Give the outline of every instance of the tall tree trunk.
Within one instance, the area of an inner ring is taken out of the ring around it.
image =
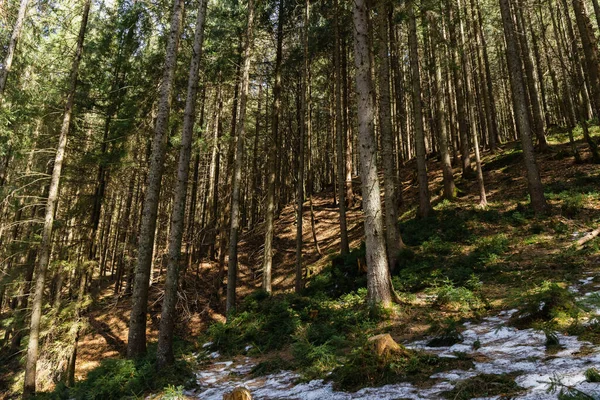
[[[346,176],[347,172],[346,167],[346,151],[345,147],[346,141],[346,133],[343,129],[344,110],[342,110],[342,82],[347,78],[342,75],[340,47],[341,47],[339,20],[339,15],[340,11],[338,1],[334,0],[334,32],[335,36],[334,49],[335,87],[335,125],[337,158],[337,180],[339,189],[339,203],[338,201],[340,224],[340,249],[343,256],[349,254],[349,249],[346,214],[347,198],[346,200],[347,191],[342,189],[346,184]]]
[[[432,211],[428,186],[428,181],[426,159],[425,137],[423,123],[421,92],[421,88],[418,53],[418,43],[416,23],[416,19],[414,11],[414,3],[411,2],[408,6],[409,41],[412,84],[412,98],[414,121],[414,136],[416,153],[417,171],[417,175],[419,190],[419,205],[417,213],[421,217],[427,217]]]
[[[471,137],[473,144],[475,154],[476,166],[476,172],[479,194],[479,205],[483,207],[487,206],[487,202],[483,176],[480,156],[478,130],[477,129],[475,111],[476,104],[470,104],[469,109],[469,118],[471,126]],[[463,50],[462,55],[462,62],[465,73],[465,89],[467,93],[472,93],[471,83],[472,75],[471,71],[474,66],[474,63],[470,64]],[[467,48],[467,46],[462,18],[460,24],[461,39],[463,48]],[[460,8],[461,0],[457,0]],[[477,79],[473,79],[475,85],[477,83]],[[465,17],[466,15],[466,6],[465,8]],[[474,54],[472,50],[470,54]]]
[[[528,190],[530,195],[532,207],[536,213],[545,213],[547,206],[539,173],[535,158],[531,136],[531,128],[525,94],[525,89],[521,71],[521,63],[518,48],[515,28],[511,14],[509,0],[499,0],[506,44],[506,55],[509,72],[512,94],[514,111],[521,137],[525,167],[527,172]]]
[[[216,260],[217,225],[219,206],[219,178],[220,172],[221,146],[220,141],[222,134],[221,117],[223,106],[221,82],[220,77],[217,89],[217,104],[214,116],[213,140],[210,169],[209,185],[210,191],[209,197],[212,203],[208,227],[209,243],[208,256],[210,260]]]
[[[516,0],[519,2],[515,6],[516,13],[515,17],[517,30],[517,36],[521,51],[521,58],[523,61],[526,83],[531,109],[532,120],[534,133],[538,141],[538,147],[540,151],[546,151],[548,147],[544,132],[544,122],[542,116],[542,109],[540,104],[538,92],[536,86],[533,62],[531,58],[531,53],[529,48],[529,44],[522,15],[526,11],[523,11],[524,5],[522,0]]]
[[[2,100],[4,93],[8,76],[11,69],[15,51],[18,40],[19,40],[23,24],[26,14],[29,2],[29,0],[21,0],[16,21],[10,38],[7,51],[6,56],[2,65],[2,69],[0,72],[0,98]]]
[[[54,162],[45,210],[44,226],[42,232],[42,240],[39,248],[37,270],[33,295],[31,317],[31,321],[26,363],[24,383],[23,398],[31,398],[35,394],[36,386],[36,378],[41,317],[46,273],[50,259],[50,253],[52,242],[52,231],[62,169],[70,126],[76,90],[79,67],[82,58],[84,41],[91,4],[91,0],[86,0],[84,4],[82,18],[77,41],[75,56],[71,69],[69,90],[66,101],[64,115]]]
[[[385,241],[379,183],[377,173],[377,149],[373,123],[374,117],[374,106],[372,99],[373,85],[371,79],[369,52],[369,33],[368,26],[369,12],[365,0],[355,0],[353,10],[355,59],[356,73],[356,90],[358,110],[358,132],[363,209],[365,215],[364,224],[366,248],[368,303],[373,304],[379,304],[383,306],[390,306],[392,299],[392,293],[385,247]]]
[[[343,139],[345,144],[345,191],[346,189],[345,198],[347,207],[351,207],[354,205],[355,199],[352,182],[352,171],[353,143],[352,124],[350,120],[350,105],[349,86],[351,82],[351,78],[348,74],[348,70],[347,66],[348,60],[348,48],[345,36],[341,36],[341,73],[342,96],[343,128],[344,135]]]
[[[285,6],[284,0],[279,0],[278,15],[276,60],[275,63],[273,95],[273,109],[271,119],[272,134],[273,136],[269,142],[269,149],[267,157],[268,173],[265,227],[265,238],[263,267],[263,288],[266,292],[271,293],[271,276],[273,253],[274,214],[275,212],[275,191],[277,167],[276,156],[279,150],[278,144],[281,101],[281,70],[283,43],[283,30]]]
[[[594,105],[594,112],[596,116],[600,116],[600,78],[598,50],[597,45],[597,41],[583,2],[582,0],[572,0],[572,3],[582,45],[586,65],[586,69]]]
[[[303,276],[302,253],[303,241],[303,219],[304,187],[304,138],[306,134],[307,127],[306,123],[308,94],[308,87],[309,83],[308,78],[309,73],[308,32],[310,9],[310,1],[306,0],[304,8],[303,27],[304,66],[303,67],[300,101],[299,134],[298,147],[297,193],[297,214],[296,239],[295,290],[298,294],[304,287]]]
[[[392,128],[390,93],[390,73],[388,39],[388,17],[391,4],[385,0],[381,0],[378,6],[378,30],[379,66],[378,70],[379,90],[379,120],[381,139],[385,194],[385,227],[388,262],[389,268],[393,271],[396,266],[400,249],[404,246],[399,229],[398,218],[398,194],[399,188],[398,175],[395,164],[395,158],[393,153],[394,143]]]
[[[138,255],[138,260],[135,272],[129,328],[127,354],[128,358],[135,358],[144,354],[146,350],[146,319],[149,283],[151,278],[151,272],[158,206],[159,202],[164,159],[166,150],[166,139],[169,122],[171,95],[176,66],[177,55],[182,22],[184,4],[183,0],[174,0],[171,23],[168,39],[162,83],[152,146],[152,153],[147,181],[139,238]]]
[[[469,178],[473,176],[473,170],[471,166],[468,135],[469,127],[468,128],[465,106],[465,99],[463,89],[463,78],[461,73],[459,73],[458,66],[459,61],[457,53],[459,52],[457,41],[456,32],[454,8],[451,1],[446,1],[446,12],[448,20],[450,52],[453,66],[451,67],[453,84],[455,93],[458,124],[458,130],[460,141],[460,149],[462,173],[464,178]],[[461,54],[464,51],[460,50]]]
[[[236,299],[238,248],[238,239],[240,223],[240,191],[245,139],[245,123],[248,93],[249,93],[249,77],[253,46],[254,6],[254,0],[248,0],[248,8],[247,25],[241,83],[240,100],[239,119],[237,125],[236,146],[234,160],[234,164],[232,182],[232,190],[229,247],[226,310],[228,318],[234,310],[236,305]]]
[[[204,31],[204,24],[208,0],[201,0],[198,11],[193,48],[193,56],[190,64],[180,152],[179,156],[176,186],[174,196],[171,218],[171,227],[169,236],[167,274],[165,284],[165,292],[162,307],[157,353],[157,367],[161,369],[173,363],[174,359],[173,348],[173,335],[176,316],[176,310],[180,255],[183,234],[190,160],[194,126],[196,115],[196,105],[199,76],[199,68],[202,56],[202,50]]]
[[[435,47],[432,50],[432,64],[435,68],[435,79],[433,83],[435,92],[435,96],[437,104],[437,116],[436,114],[438,129],[438,145],[440,152],[440,159],[443,175],[443,198],[450,200],[454,199],[456,190],[454,181],[453,172],[449,151],[446,118],[446,105],[443,87],[442,86],[443,79],[442,72],[442,67],[437,60]]]
[[[262,95],[263,87],[261,83],[259,87],[255,120],[255,132],[253,140],[252,170],[249,178],[251,182],[252,194],[251,192],[250,217],[249,228],[251,229],[256,225],[258,212],[260,193],[259,195],[260,184],[260,180],[258,177],[258,148],[260,132],[261,127],[260,123],[262,111]]]

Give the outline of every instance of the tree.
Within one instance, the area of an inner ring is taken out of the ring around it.
[[[169,252],[167,270],[167,276],[165,284],[165,295],[163,300],[157,354],[157,362],[159,369],[174,362],[173,348],[173,334],[176,317],[175,313],[179,276],[179,267],[183,234],[190,160],[193,134],[196,115],[196,106],[199,76],[199,69],[202,56],[202,50],[204,31],[204,24],[208,0],[200,0],[196,22],[192,59],[190,64],[185,112],[184,117],[183,128],[177,175],[177,183],[175,191],[171,219],[171,225],[169,241]]]
[[[15,51],[21,32],[28,6],[30,0],[21,0],[17,18],[10,39],[5,59],[2,65],[3,67],[0,73],[0,100],[3,97],[9,72],[11,69]]]
[[[429,216],[432,211],[429,192],[426,159],[425,136],[423,125],[422,100],[421,97],[421,81],[419,67],[418,43],[416,21],[413,1],[407,5],[408,9],[409,41],[410,54],[412,97],[414,128],[417,168],[417,176],[419,188],[419,199],[418,216],[425,217]]]
[[[346,197],[347,193],[346,184],[346,137],[347,132],[343,128],[344,117],[342,107],[342,83],[347,77],[342,76],[341,55],[341,47],[339,17],[340,10],[338,2],[336,0],[334,12],[334,33],[335,37],[334,48],[335,90],[335,126],[337,159],[337,182],[339,190],[339,199],[338,203],[340,223],[340,248],[342,256],[347,255],[349,251],[346,214],[347,201]]]
[[[545,213],[547,206],[540,177],[535,158],[531,136],[531,128],[525,93],[525,88],[521,72],[522,68],[519,54],[517,48],[517,41],[515,32],[515,28],[510,8],[510,0],[499,0],[505,39],[506,41],[506,57],[509,71],[514,111],[516,120],[521,138],[525,166],[527,175],[528,187],[532,207],[536,213]]]
[[[397,259],[400,249],[404,246],[400,233],[398,221],[398,194],[399,190],[398,175],[395,164],[395,159],[393,154],[394,142],[392,127],[390,96],[390,73],[388,39],[388,17],[390,5],[387,1],[381,0],[377,9],[378,16],[377,20],[379,36],[379,67],[378,71],[379,87],[379,123],[381,136],[382,160],[384,176],[386,241],[389,267],[393,271],[397,263]]]
[[[184,4],[183,0],[174,0],[171,22],[167,43],[163,76],[152,145],[152,152],[147,182],[139,237],[138,258],[135,274],[132,298],[132,310],[130,316],[127,354],[128,358],[135,358],[144,354],[146,350],[146,321],[148,293],[153,254],[157,215],[160,197],[161,183],[166,146],[165,139],[169,123],[172,89],[176,66],[177,55],[182,22]]]
[[[265,226],[265,238],[263,268],[263,288],[266,292],[270,293],[272,289],[271,282],[273,251],[273,237],[275,206],[275,191],[277,168],[276,156],[278,149],[276,138],[279,136],[279,128],[281,104],[281,69],[283,45],[283,28],[285,11],[284,4],[284,0],[280,0],[278,10],[277,35],[277,44],[274,77],[275,82],[273,89],[273,105],[271,119],[272,133],[273,137],[270,141],[268,156],[268,173]]]
[[[254,7],[254,0],[248,0],[248,7],[247,26],[246,30],[243,63],[241,74],[241,82],[239,114],[239,119],[237,123],[237,129],[232,182],[231,216],[229,246],[226,312],[228,316],[235,309],[236,301],[238,242],[238,238],[240,226],[240,190],[243,160],[245,140],[245,123],[248,93],[249,94],[250,68],[253,51]]]
[[[373,124],[374,116],[374,106],[372,98],[373,86],[371,79],[371,63],[369,55],[369,12],[365,0],[355,0],[353,10],[355,62],[356,72],[356,91],[358,111],[358,133],[361,182],[363,202],[365,239],[366,245],[367,281],[368,300],[370,304],[380,304],[384,306],[389,306],[392,300],[391,285],[389,281],[388,264],[386,254],[381,201],[379,183],[377,175],[377,150]]]
[[[24,383],[23,398],[31,398],[35,393],[41,316],[45,282],[50,256],[54,216],[59,190],[60,179],[71,122],[78,77],[79,67],[83,53],[83,46],[91,4],[91,0],[86,0],[84,4],[74,58],[70,74],[69,86],[58,143],[54,160],[45,211],[44,223],[42,231],[42,240],[38,252],[38,258],[32,304],[30,331],[27,352]]]

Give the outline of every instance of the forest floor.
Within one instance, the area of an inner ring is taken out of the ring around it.
[[[359,201],[347,213],[352,254],[344,260],[339,257],[339,216],[331,192],[316,193],[313,199],[316,235],[321,255],[314,244],[309,211],[304,214],[304,260],[309,276],[305,295],[293,296],[296,227],[293,205],[285,206],[276,222],[274,245],[273,298],[260,294],[263,234],[261,226],[243,234],[240,244],[240,311],[230,323],[225,324],[223,290],[227,282],[217,282],[218,263],[205,261],[187,272],[178,308],[180,312],[178,355],[194,373],[190,381],[176,380],[162,394],[182,393],[204,399],[216,398],[244,381],[259,399],[435,398],[439,396],[461,399],[520,393],[535,381],[530,374],[542,363],[576,357],[597,363],[600,357],[600,325],[594,317],[600,294],[593,294],[600,267],[600,242],[597,238],[577,247],[576,241],[600,225],[600,167],[590,163],[575,164],[564,134],[549,136],[552,150],[537,157],[551,214],[535,217],[527,207],[528,197],[521,151],[517,143],[505,144],[499,153],[483,153],[483,167],[489,206],[479,209],[476,181],[457,178],[458,198],[452,202],[441,200],[442,177],[438,162],[429,160],[429,179],[435,213],[428,219],[416,219],[417,189],[413,163],[402,169],[403,204],[400,225],[406,247],[392,280],[404,303],[387,312],[365,309],[365,279],[356,262],[364,255],[362,219]],[[106,383],[119,377],[119,390],[138,395],[158,386],[143,382],[134,387],[117,375],[107,379],[105,361],[124,355],[130,299],[114,296],[109,282],[102,284],[88,317],[89,327],[80,342],[76,378],[87,378],[71,396],[87,392],[86,398],[108,398],[89,394],[113,387]],[[363,352],[366,337],[387,332],[408,352],[382,365]],[[147,330],[151,341],[156,340],[160,310],[161,282],[152,285]],[[588,364],[579,362],[569,381],[554,384],[559,390],[582,380]],[[482,368],[496,360],[507,368]],[[517,352],[529,365],[515,366]],[[492,381],[482,393],[477,380]],[[581,141],[577,144],[585,160],[587,146]],[[455,384],[457,380],[466,381],[465,388]],[[300,398],[299,392],[310,393],[314,395]],[[355,390],[384,385],[381,389]],[[359,194],[358,181],[353,188]]]

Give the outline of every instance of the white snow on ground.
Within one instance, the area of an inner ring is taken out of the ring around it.
[[[530,329],[519,330],[506,325],[510,316],[518,310],[509,310],[475,323],[464,323],[463,343],[447,347],[432,348],[427,346],[428,339],[405,344],[407,348],[419,349],[444,357],[456,357],[464,353],[475,357],[474,368],[468,371],[458,370],[432,375],[438,382],[428,389],[417,388],[408,382],[373,388],[365,388],[354,393],[334,391],[331,384],[320,380],[296,384],[299,375],[288,371],[257,378],[250,377],[249,373],[253,365],[249,358],[232,361],[214,363],[206,370],[197,373],[199,388],[187,395],[206,400],[221,400],[223,395],[238,386],[246,386],[256,399],[265,400],[285,399],[294,400],[387,400],[402,398],[419,400],[424,399],[442,399],[441,393],[452,389],[457,382],[483,373],[494,374],[522,372],[514,381],[528,391],[516,398],[524,400],[542,400],[557,399],[557,395],[546,392],[551,379],[559,378],[562,383],[576,388],[596,399],[600,399],[600,384],[585,382],[584,372],[589,368],[600,366],[600,348],[578,340],[577,337],[557,334],[562,349],[551,355],[546,352],[544,333]],[[584,346],[587,350],[581,354],[577,354]],[[479,341],[479,347],[474,349],[475,341]],[[583,284],[592,283],[586,280]]]

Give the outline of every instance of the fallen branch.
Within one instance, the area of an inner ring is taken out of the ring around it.
[[[578,240],[577,241],[576,243],[578,247],[582,247],[583,245],[596,237],[600,234],[600,228],[598,228],[593,231],[587,234]]]

